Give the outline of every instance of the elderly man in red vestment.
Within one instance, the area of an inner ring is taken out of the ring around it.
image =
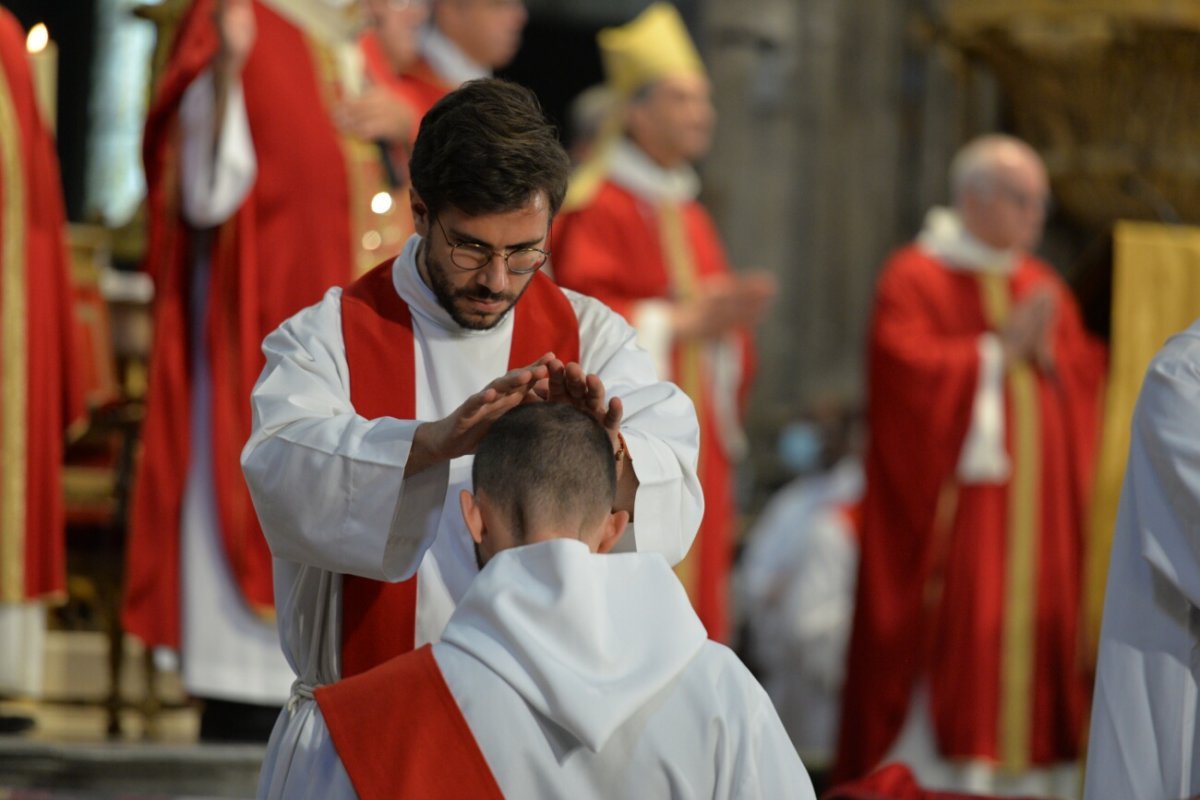
[[[42,686],[46,601],[65,596],[64,514],[61,481],[64,435],[68,422],[82,415],[82,395],[72,357],[71,294],[65,238],[65,217],[57,159],[51,134],[44,125],[35,97],[25,45],[25,35],[18,21],[0,7],[0,475],[0,694],[37,695]],[[0,717],[0,733],[26,727],[32,722],[24,717]]]
[[[430,23],[421,42],[421,57],[405,71],[403,79],[422,102],[424,111],[443,96],[467,81],[491,76],[511,62],[519,49],[528,15],[523,0],[433,0]]]
[[[957,208],[931,210],[917,242],[894,253],[879,277],[869,337],[867,478],[855,625],[850,646],[840,739],[839,770],[844,778],[864,774],[883,760],[907,761],[929,788],[1073,796],[1087,686],[1078,653],[1083,529],[1097,428],[1104,351],[1084,333],[1076,303],[1052,268],[1029,253],[1041,236],[1048,190],[1045,168],[1034,150],[1010,136],[990,135],[967,144],[950,168]]]
[[[666,3],[656,3],[627,26],[601,31],[599,39],[609,85],[619,99],[591,158],[574,174],[565,212],[556,225],[554,271],[560,285],[597,297],[628,318],[639,331],[639,343],[655,356],[661,375],[680,385],[694,401],[701,421],[700,475],[707,507],[697,543],[678,571],[711,638],[727,637],[727,586],[735,522],[732,467],[744,448],[739,414],[752,371],[753,353],[749,334],[774,292],[774,281],[762,273],[738,277],[731,270],[711,218],[696,199],[700,184],[689,164],[708,150],[714,115],[705,70],[676,10]]]
[[[373,39],[360,43],[360,6],[331,0],[198,0],[186,14],[148,117],[145,140],[150,226],[147,266],[156,281],[155,336],[142,457],[133,496],[124,619],[126,629],[151,645],[181,649],[185,689],[208,700],[200,729],[202,738],[265,737],[294,677],[281,652],[274,623],[270,557],[239,470],[239,453],[251,430],[249,394],[264,361],[259,347],[263,337],[289,315],[318,300],[329,286],[348,282],[359,272],[397,251],[413,229],[397,166],[384,158],[414,133],[419,113],[394,92],[389,79],[416,54],[417,32],[428,11],[423,2],[365,2]],[[258,712],[241,704],[269,707]]]

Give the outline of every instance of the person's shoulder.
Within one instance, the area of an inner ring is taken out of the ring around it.
[[[570,303],[575,312],[580,324],[581,332],[586,327],[594,326],[613,327],[618,330],[631,332],[634,330],[623,317],[599,299],[555,284]]]
[[[1200,386],[1200,318],[1187,328],[1171,336],[1153,358],[1148,371],[1150,375],[1169,376],[1181,378],[1194,385]]]
[[[635,194],[608,178],[603,178],[596,189],[584,202],[563,210],[561,222],[567,223],[573,220],[592,219],[599,217],[616,216],[632,213],[636,210],[637,198]]]
[[[915,241],[910,241],[899,246],[891,251],[885,260],[883,267],[883,271],[915,271],[944,268],[944,264],[934,255]]]

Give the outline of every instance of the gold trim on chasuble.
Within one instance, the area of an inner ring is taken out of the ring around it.
[[[397,255],[413,230],[406,193],[392,190],[387,184],[378,144],[338,133],[338,137],[344,160],[349,208],[350,255],[354,278],[361,276],[389,256]],[[338,60],[332,47],[324,45],[308,33],[302,31],[316,69],[318,87],[328,116],[333,119],[333,111],[346,92],[339,78]],[[381,212],[373,211],[373,199],[384,193],[390,198],[390,204]],[[345,47],[357,47],[357,44],[346,44]]]
[[[25,256],[26,218],[25,176],[19,149],[21,134],[7,77],[0,69],[0,151],[0,175],[4,177],[0,261],[0,317],[0,355],[1,365],[0,410],[0,602],[19,602],[24,600],[24,580],[26,517],[27,383],[28,371]]]
[[[1011,401],[1011,451],[1012,471],[1009,484],[1008,522],[1003,629],[1002,633],[998,733],[1000,768],[1009,771],[1021,771],[1029,766],[1032,723],[1038,532],[1040,528],[1037,504],[1040,479],[1040,426],[1037,376],[1029,364],[1022,361],[1008,365],[1007,376]],[[1009,315],[1010,299],[1006,275],[984,274],[978,277],[984,309],[991,330],[998,330]]]
[[[687,238],[680,203],[665,199],[657,207],[661,244],[671,280],[673,300],[689,300],[695,296],[697,289],[697,279],[694,255]],[[693,401],[698,421],[702,419],[702,352],[700,343],[692,341],[678,342],[675,347],[678,357],[679,371],[676,382]],[[699,542],[694,542],[683,559],[673,569],[684,586],[693,605],[698,601]],[[707,446],[702,437],[700,444],[701,449]]]

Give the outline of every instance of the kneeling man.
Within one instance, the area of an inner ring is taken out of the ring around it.
[[[729,649],[708,639],[668,561],[656,553],[605,554],[620,537],[628,519],[625,511],[612,512],[617,467],[608,435],[596,420],[567,404],[522,405],[498,419],[480,445],[472,466],[474,493],[461,491],[461,505],[482,569],[452,615],[440,642],[394,658],[367,672],[316,690],[318,747],[310,767],[291,771],[298,794],[327,797],[570,797],[574,798],[709,797],[816,798],[809,778],[765,692]]]

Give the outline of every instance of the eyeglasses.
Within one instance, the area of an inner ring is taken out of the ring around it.
[[[545,264],[551,254],[547,250],[529,247],[509,251],[497,250],[474,243],[456,243],[450,240],[440,220],[435,217],[438,226],[451,249],[450,258],[455,267],[468,271],[476,271],[488,265],[497,254],[501,255],[508,271],[516,275],[525,275],[535,272]]]
[[[1021,212],[1034,211],[1044,214],[1048,214],[1052,207],[1051,200],[1048,195],[1040,193],[1032,193],[1026,190],[1018,188],[1003,182],[997,182],[994,187],[995,191],[1009,201]]]

